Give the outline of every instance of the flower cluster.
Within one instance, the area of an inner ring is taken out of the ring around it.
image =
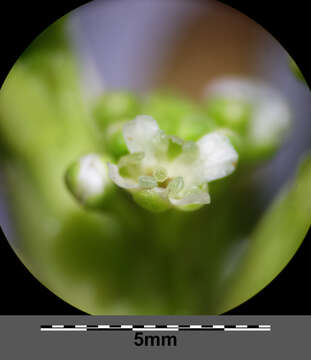
[[[116,185],[129,191],[140,205],[152,211],[162,211],[174,207],[185,210],[193,210],[211,202],[208,191],[208,182],[227,176],[233,172],[237,163],[238,155],[228,139],[222,132],[212,132],[200,138],[197,142],[185,141],[175,136],[165,134],[158,126],[157,122],[152,117],[145,115],[141,115],[126,123],[123,128],[123,134],[129,153],[121,158],[117,164],[108,163],[108,175]]]
[[[254,79],[235,77],[226,77],[213,82],[206,88],[204,101],[200,105],[172,95],[152,95],[143,101],[130,94],[107,94],[101,97],[93,113],[100,132],[103,136],[104,155],[94,154],[87,155],[79,159],[68,168],[66,176],[67,186],[76,199],[85,206],[103,210],[109,208],[108,195],[116,190],[116,185],[130,193],[137,204],[151,211],[160,212],[172,208],[183,210],[195,210],[211,202],[208,186],[209,182],[228,176],[235,170],[238,159],[242,168],[271,157],[280,146],[290,126],[290,110],[282,95],[264,82]]]

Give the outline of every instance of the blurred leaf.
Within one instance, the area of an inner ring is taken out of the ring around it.
[[[234,275],[231,280],[232,284],[227,294],[224,298],[225,302],[219,306],[220,312],[225,312],[245,301],[265,287],[284,268],[295,253],[306,235],[311,223],[311,156],[309,155],[303,162],[300,167],[295,180],[292,185],[288,184],[264,215],[262,219],[250,237],[249,242],[239,269]]]
[[[10,159],[12,163],[16,162],[30,174],[34,185],[41,194],[43,201],[48,201],[49,205],[62,211],[73,203],[68,195],[63,183],[63,175],[68,165],[78,157],[85,153],[99,149],[90,116],[82,98],[78,73],[75,61],[66,41],[64,23],[62,19],[51,26],[41,35],[37,38],[19,59],[13,67],[5,81],[0,93],[0,139],[4,160]]]

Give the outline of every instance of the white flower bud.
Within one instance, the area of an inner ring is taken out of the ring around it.
[[[107,159],[97,154],[89,154],[82,157],[71,165],[68,169],[65,176],[67,186],[74,196],[83,204],[87,206],[98,206],[112,189],[112,182],[108,175]]]

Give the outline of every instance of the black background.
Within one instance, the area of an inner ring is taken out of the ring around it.
[[[0,248],[0,315],[79,315],[83,313],[65,302],[52,293],[33,277],[17,257],[1,231]],[[37,35],[61,16],[88,1],[70,1],[52,2],[28,0],[25,4],[12,1],[2,1],[0,6],[1,62],[0,80],[1,85],[10,69],[19,56]],[[311,315],[311,296],[309,291],[310,273],[309,263],[311,230],[309,235],[286,268],[262,291],[248,301],[227,313],[234,315]],[[272,1],[255,0],[251,1],[220,1],[231,6],[245,14],[261,25],[273,35],[293,57],[304,74],[306,79],[310,84],[311,53],[309,53],[310,45],[310,17],[308,7],[308,2],[281,2],[275,7],[271,6]],[[105,1],[120,1],[118,0],[101,0]]]

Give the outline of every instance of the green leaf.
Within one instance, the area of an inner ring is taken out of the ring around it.
[[[232,279],[232,283],[223,303],[218,307],[221,312],[227,311],[242,303],[257,293],[262,289],[275,277],[280,273],[294,255],[306,235],[311,223],[311,156],[309,155],[303,162],[300,167],[295,180],[292,184],[288,184],[282,191],[267,211],[249,238],[249,243],[238,271]]]

